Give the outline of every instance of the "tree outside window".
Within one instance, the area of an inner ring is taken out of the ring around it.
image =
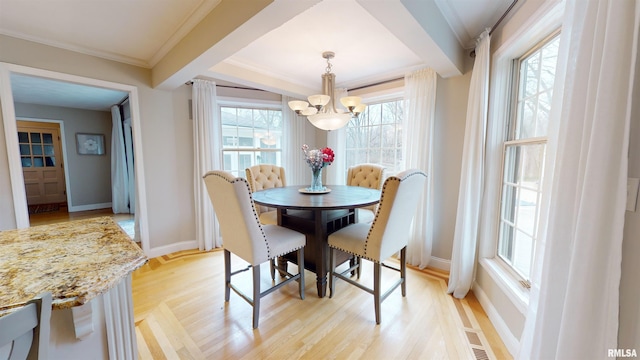
[[[387,170],[388,175],[401,171],[402,153],[402,131],[403,103],[401,99],[397,99],[368,105],[365,111],[357,118],[350,121],[347,128],[346,143],[346,163],[347,167],[363,163],[377,163],[383,165]]]

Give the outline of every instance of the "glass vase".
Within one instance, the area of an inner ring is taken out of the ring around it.
[[[314,191],[318,191],[318,192],[326,190],[322,183],[322,167],[321,167],[317,169],[312,169],[312,176],[311,185],[308,190],[313,192]]]

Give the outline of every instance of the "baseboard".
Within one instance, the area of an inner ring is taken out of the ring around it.
[[[493,305],[488,297],[480,287],[476,281],[473,284],[472,290],[503,342],[510,353],[514,358],[519,348],[519,340],[514,336]]]
[[[172,253],[185,250],[196,249],[198,248],[198,244],[196,240],[187,240],[189,241],[184,241],[163,246],[153,248],[145,251],[145,255],[149,258],[153,258],[163,256]]]
[[[449,260],[436,257],[432,256],[429,262],[428,267],[437,268],[435,269],[443,270],[447,272],[450,272],[451,261]]]
[[[68,212],[74,212],[85,211],[103,209],[112,207],[112,202],[107,202],[109,203],[101,203],[84,205],[72,206],[70,205],[68,208]]]

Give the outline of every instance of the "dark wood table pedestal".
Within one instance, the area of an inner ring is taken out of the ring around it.
[[[316,280],[318,296],[323,298],[326,294],[327,274],[329,270],[328,246],[327,239],[330,234],[357,221],[355,209],[379,203],[380,191],[366,188],[349,186],[328,186],[332,191],[326,194],[304,194],[299,192],[300,186],[287,186],[289,187],[275,188],[256,192],[252,195],[256,204],[277,208],[278,212],[278,224],[285,227],[298,231],[306,235],[305,257],[305,269],[316,273]],[[346,261],[353,260],[353,255],[341,252],[337,252],[336,264],[341,264]],[[284,259],[278,260],[281,266],[287,261],[297,263],[295,256],[291,254]]]
[[[328,244],[326,240],[329,234],[355,222],[355,213],[354,209],[348,209],[346,210],[310,210],[310,217],[306,218],[288,214],[286,210],[278,210],[278,222],[283,226],[300,232],[306,234],[305,259],[305,268],[310,271],[316,273],[316,280],[318,296],[323,298],[326,294],[327,282],[327,274],[329,270],[329,253]],[[338,252],[336,264],[340,264],[349,260],[353,260],[353,256],[343,252]],[[297,263],[296,257],[290,253],[286,258],[279,260],[281,266],[288,261]]]

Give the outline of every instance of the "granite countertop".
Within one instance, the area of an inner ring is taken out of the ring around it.
[[[25,229],[0,231],[0,316],[14,308],[21,306],[35,296],[43,292],[51,292],[53,299],[53,309],[62,309],[82,305],[99,295],[108,291],[122,279],[148,260],[142,251],[110,217],[95,218],[56,224],[37,226]]]

